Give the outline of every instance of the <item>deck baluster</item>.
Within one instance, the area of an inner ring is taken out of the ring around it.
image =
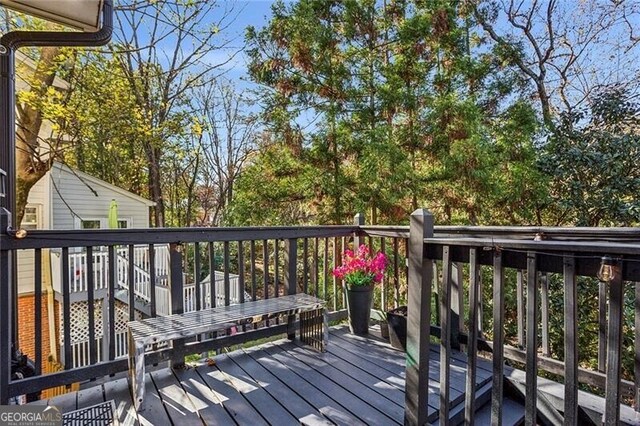
[[[493,370],[491,400],[491,422],[493,426],[500,426],[502,423],[503,411],[503,391],[504,369],[504,279],[503,260],[502,253],[494,249],[493,264],[493,352],[492,356],[493,360]]]
[[[452,263],[451,277],[450,281],[451,283],[451,328],[451,346],[453,349],[460,350],[460,342],[459,336],[463,330],[464,320],[464,305],[463,267],[461,262]]]
[[[182,266],[183,264],[183,252],[184,246],[180,243],[173,243],[169,245],[170,265],[170,281],[171,311],[172,314],[180,314],[184,312],[184,300],[183,291],[184,287]],[[184,363],[184,356],[174,356],[171,360],[172,367],[181,367]],[[173,343],[173,350],[180,350],[184,345],[183,340],[175,340]],[[131,282],[128,290],[132,293],[133,287]]]
[[[386,271],[383,271],[383,277],[381,283],[381,308],[383,311],[387,311],[388,301],[388,275]],[[380,238],[381,252],[385,254],[386,248],[386,239],[383,237]]]
[[[517,306],[517,340],[518,344],[522,349],[525,345],[525,336],[524,332],[525,328],[525,308],[524,285],[524,274],[522,270],[518,270],[516,278]]]
[[[257,294],[257,287],[256,264],[256,249],[255,240],[251,240],[250,245],[250,264],[251,286],[251,292],[252,300],[256,300]]]
[[[117,277],[116,252],[116,247],[111,244],[108,248],[108,266],[109,270],[108,277],[108,334],[109,338],[108,340],[109,344],[108,353],[109,360],[115,360],[115,344],[116,346],[115,329],[116,318],[115,313],[115,292]]]
[[[528,252],[527,257],[527,288],[526,337],[526,388],[525,411],[525,426],[535,426],[537,423],[537,367],[537,326],[538,322],[537,311],[538,298],[537,277],[537,257],[535,253]]]
[[[70,309],[71,305],[70,298],[70,286],[69,251],[69,247],[62,247],[62,264],[61,268],[62,278],[63,307],[63,329],[64,341],[63,345],[64,365],[64,369],[68,370],[73,368],[71,338]]]
[[[319,293],[318,289],[319,283],[319,238],[315,237],[313,247],[313,264],[312,262],[313,267],[312,282],[314,290],[313,291],[313,295],[318,298]]]
[[[129,243],[128,248],[127,278],[128,290],[129,320],[131,321],[135,320],[135,287],[136,285],[134,271],[135,265],[134,254],[135,246]]]
[[[309,246],[309,242],[308,238],[303,238],[303,251],[302,268],[302,272],[303,276],[302,278],[303,292],[308,294],[308,285],[309,281],[308,276],[309,272],[308,268]]]
[[[400,293],[399,270],[399,238],[393,238],[393,268],[394,290],[394,308],[398,308],[400,301]]]
[[[635,409],[636,411],[640,412],[640,282],[635,282],[634,313],[634,323],[635,327],[634,338],[634,350],[635,354],[634,365]]]
[[[228,241],[224,241],[223,246],[223,260],[224,266],[223,277],[224,299],[224,305],[229,307],[230,303],[230,250]]]
[[[35,355],[34,359],[35,367],[35,375],[41,375],[42,359],[42,296],[42,249],[34,249],[34,296],[35,322],[34,326],[35,342]]]
[[[150,302],[150,312],[152,318],[157,316],[156,308],[157,310],[156,291],[156,281],[157,277],[156,270],[156,259],[155,244],[148,244],[149,268],[149,280]]]
[[[332,274],[333,295],[333,303],[332,307],[333,311],[337,311],[338,307],[338,278]],[[334,268],[340,265],[339,258],[340,254],[339,253],[340,250],[338,242],[338,238],[337,237],[333,239],[333,268]]]
[[[198,311],[202,309],[201,302],[201,272],[200,245],[197,241],[194,244],[194,265],[195,303],[195,309]]]
[[[479,337],[479,329],[478,324],[480,320],[479,315],[479,307],[482,302],[482,298],[479,292],[479,283],[478,250],[475,248],[471,248],[469,252],[469,305],[470,309],[469,318],[469,337],[467,345],[467,371],[465,389],[465,424],[469,426],[474,426],[475,408],[475,400],[477,360],[477,340]]]
[[[577,291],[575,271],[575,260],[572,254],[566,254],[563,259],[564,267],[564,311],[565,341],[564,345],[565,361],[564,424],[569,426],[578,424],[578,355],[577,326],[578,321],[577,300]]]
[[[607,319],[606,315],[607,307],[607,288],[605,282],[599,282],[598,289],[599,289],[598,298],[599,325],[598,334],[598,371],[604,372],[606,368],[606,353],[607,331]]]
[[[540,275],[540,286],[541,308],[541,325],[542,331],[541,335],[542,339],[542,356],[550,356],[549,324],[549,286],[550,274],[546,273]]]
[[[323,265],[323,288],[322,299],[327,301],[328,273],[329,269],[328,265],[329,259],[329,242],[328,238],[324,238],[324,242]]]
[[[268,240],[264,240],[262,250],[263,248],[263,298],[268,300],[269,296],[269,257],[268,244]]]
[[[237,303],[244,303],[245,299],[245,269],[244,252],[243,241],[237,241],[238,249],[238,271],[237,292],[238,298]]]
[[[280,256],[279,247],[279,240],[274,238],[274,263],[273,261],[274,269],[274,297],[280,297],[280,289],[279,260]]]
[[[454,324],[452,320],[452,266],[450,248],[449,246],[443,246],[443,271],[442,290],[440,308],[441,313],[440,322],[441,331],[440,340],[440,396],[439,421],[441,425],[446,425],[449,423],[450,401],[450,389],[451,385],[450,374],[450,367],[452,343],[452,338]]]
[[[97,353],[95,335],[95,313],[94,276],[93,253],[93,247],[90,246],[86,248],[86,256],[87,260],[86,264],[87,284],[88,321],[88,327],[89,363],[94,365],[97,361]],[[38,297],[38,290],[36,290],[36,294],[37,300],[41,300],[41,293]],[[41,319],[36,318],[36,324],[41,326],[40,322]],[[40,339],[40,332],[36,331],[36,337]],[[36,306],[36,316],[40,311]],[[37,355],[42,349],[36,349]]]
[[[215,269],[216,271],[215,264],[215,247],[213,242],[209,242],[208,246],[209,250],[209,262],[210,280],[209,299],[210,307],[213,308],[217,306],[216,289],[216,282]]]

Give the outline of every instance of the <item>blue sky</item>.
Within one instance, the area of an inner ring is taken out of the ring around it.
[[[268,22],[271,15],[271,5],[275,2],[272,0],[226,0],[224,3],[233,7],[238,15],[234,21],[223,36],[236,40],[232,44],[234,48],[241,48],[244,44],[244,36],[246,27],[252,25],[258,28],[265,26]],[[228,71],[226,76],[240,87],[247,87],[246,78],[246,57],[240,52],[226,67]],[[226,60],[232,52],[219,52],[219,60]]]

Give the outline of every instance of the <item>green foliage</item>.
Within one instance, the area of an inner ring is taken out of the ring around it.
[[[247,36],[250,76],[261,85],[264,122],[274,143],[300,170],[281,179],[277,178],[283,159],[274,159],[270,147],[262,151],[246,173],[256,176],[271,176],[273,189],[238,195],[240,201],[250,197],[254,205],[275,207],[270,214],[260,210],[242,220],[277,223],[281,217],[321,223],[346,223],[358,210],[371,212],[371,223],[400,223],[418,206],[429,206],[443,222],[497,223],[534,220],[533,208],[544,195],[544,186],[539,184],[532,141],[539,130],[535,112],[526,101],[518,97],[520,86],[514,73],[503,68],[498,52],[487,50],[471,27],[467,11],[456,2],[390,2],[385,8],[375,2],[304,0],[291,4],[276,3],[271,22],[263,29],[248,28]],[[288,198],[272,194],[284,188],[295,189],[295,207],[310,214],[291,214],[292,205],[274,201]],[[511,203],[507,212],[495,208],[498,203]],[[246,184],[241,191],[255,191],[256,185]],[[471,38],[476,41],[471,52]],[[527,181],[514,186],[513,181]]]
[[[70,94],[70,100],[74,113],[68,127],[67,132],[76,135],[78,142],[66,156],[67,163],[108,182],[143,196],[148,196],[144,154],[141,145],[134,142],[148,135],[149,129],[144,123],[142,111],[138,108],[130,90],[125,76],[115,60],[109,60],[100,54],[88,53],[81,58],[74,80],[74,87]]]
[[[583,226],[632,226],[640,221],[640,201],[637,196],[640,189],[640,174],[637,165],[640,160],[640,141],[638,117],[640,113],[640,104],[631,101],[626,92],[613,88],[598,95],[590,109],[584,109],[572,114],[563,115],[555,133],[551,136],[540,157],[541,170],[551,177],[552,204],[548,211],[553,221],[558,224],[573,224]]]

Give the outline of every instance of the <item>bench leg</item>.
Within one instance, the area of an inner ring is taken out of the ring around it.
[[[323,316],[322,341],[322,345],[321,352],[325,352],[327,351],[328,341],[329,330],[328,325],[328,313],[326,308],[324,308],[322,318]]]
[[[129,342],[128,346],[129,354],[129,375],[134,405],[136,411],[139,411],[143,401],[145,386],[144,380],[145,376],[145,359],[144,361],[145,349],[144,345],[140,342],[135,342],[129,332]]]
[[[325,353],[328,341],[328,318],[326,309],[321,308],[316,310],[303,312],[300,313],[300,340],[305,343],[311,346],[315,349]]]
[[[295,314],[293,315],[288,315],[288,319],[287,323],[288,327],[288,331],[287,336],[289,340],[293,341],[295,338],[295,329],[294,325],[296,316]]]

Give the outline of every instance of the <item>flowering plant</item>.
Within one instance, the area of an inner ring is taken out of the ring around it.
[[[382,280],[384,271],[387,265],[387,259],[384,253],[379,252],[374,256],[372,256],[369,248],[362,244],[355,253],[351,250],[345,250],[344,254],[343,265],[336,267],[333,271],[334,276],[338,278],[343,279],[348,287],[367,286],[375,283],[379,283]]]

